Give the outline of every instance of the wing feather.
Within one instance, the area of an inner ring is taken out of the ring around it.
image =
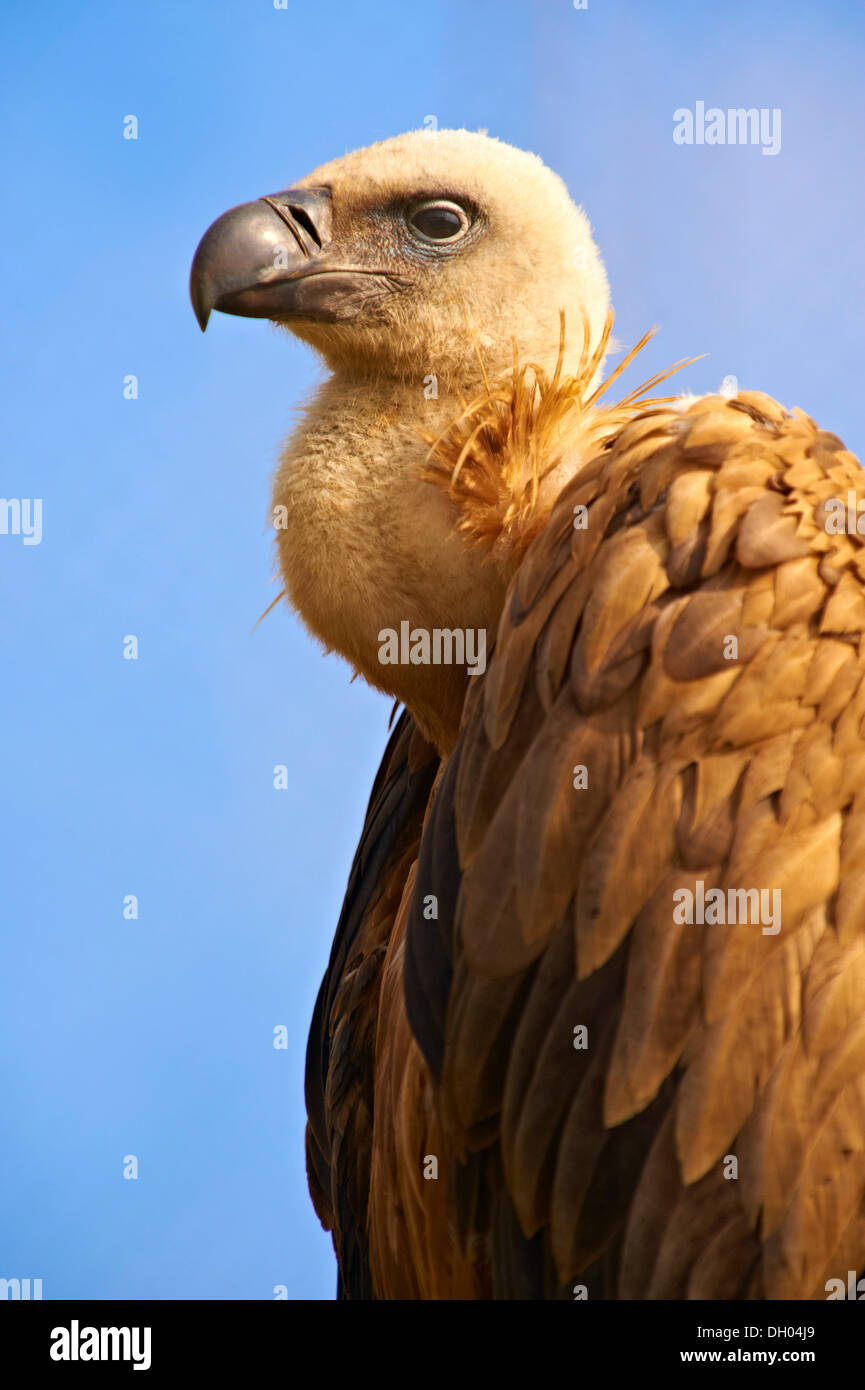
[[[510,589],[488,674],[467,702],[462,733],[428,817],[407,933],[407,1014],[438,1087],[443,1146],[474,1180],[463,1211],[485,1220],[506,1194],[529,1250],[543,1244],[547,1297],[579,1280],[619,1297],[822,1297],[822,1280],[865,1264],[865,1031],[860,1019],[865,955],[865,631],[861,539],[827,530],[828,501],[865,488],[854,457],[800,411],[791,415],[760,392],[704,399],[677,410],[653,409],[626,426],[564,490]],[[674,894],[781,894],[781,930],[762,917],[701,924],[673,920]],[[411,941],[424,930],[417,903],[437,884],[433,843],[447,863],[446,971],[426,970]],[[498,1290],[518,1288],[516,1272],[497,1272]],[[571,524],[577,504],[588,508],[585,530]],[[578,1026],[587,1028],[588,1047],[573,1046]],[[436,999],[432,1034],[423,1000]],[[482,1230],[461,1235],[466,1249]]]

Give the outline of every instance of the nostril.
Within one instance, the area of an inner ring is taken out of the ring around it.
[[[293,209],[266,195],[261,201],[269,205],[289,229],[303,255],[308,256],[309,252],[293,215]]]
[[[315,243],[318,248],[322,249],[322,241],[314,222],[304,208],[298,205],[290,204],[290,211],[295,221],[301,225]]]

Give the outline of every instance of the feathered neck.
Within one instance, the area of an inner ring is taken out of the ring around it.
[[[337,376],[323,386],[284,450],[274,489],[279,559],[287,595],[315,637],[340,654],[370,683],[405,704],[424,732],[446,754],[455,743],[470,675],[465,664],[427,661],[420,646],[407,658],[402,633],[458,631],[491,651],[509,585],[533,539],[539,534],[561,489],[636,413],[673,398],[654,398],[650,392],[676,368],[660,373],[612,406],[604,405],[604,394],[653,335],[647,334],[604,381],[597,382],[613,323],[609,315],[601,339],[592,350],[587,326],[576,372],[565,375],[565,326],[562,318],[557,363],[551,372],[514,354],[512,371],[500,379],[488,378],[479,354],[481,390],[449,414],[447,399],[435,401],[432,411],[413,388],[374,395]],[[400,633],[398,656],[391,662],[383,659],[382,632]]]

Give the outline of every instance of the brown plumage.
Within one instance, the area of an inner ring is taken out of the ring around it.
[[[449,389],[428,418],[418,400],[419,376],[390,379],[379,361],[362,397],[345,359],[351,331],[339,328],[330,390],[286,453],[274,496],[295,496],[335,619],[309,599],[296,546],[279,536],[285,582],[312,628],[408,705],[393,734],[375,785],[310,1037],[307,1074],[309,1176],[315,1208],[333,1235],[345,1298],[826,1298],[826,1281],[865,1269],[865,763],[865,542],[851,510],[839,535],[835,499],[865,501],[860,465],[835,436],[760,393],[654,400],[663,374],[610,409],[597,393],[606,341],[594,280],[575,321],[588,324],[581,347],[557,337],[546,300],[547,348],[523,334],[517,308],[490,351],[484,310],[468,315],[464,358],[448,338]],[[373,632],[384,614],[449,618],[454,627],[484,613],[496,642],[484,676],[377,670],[360,618],[342,640],[365,555]],[[454,201],[481,138],[445,131],[442,144],[408,136],[347,158],[368,177],[385,149],[388,177],[411,154],[411,196],[445,185]],[[396,523],[375,575],[365,518],[391,475],[431,521],[425,558],[406,581],[406,534]],[[315,546],[316,526],[333,539],[346,512],[363,534],[350,563]],[[371,470],[348,399],[364,422],[392,401],[374,447],[384,473]],[[325,472],[323,440],[338,443],[342,417],[356,442]],[[449,273],[446,262],[425,286],[431,325]],[[326,169],[338,219],[341,160]],[[688,922],[687,896],[711,912]],[[497,227],[494,190],[483,216]],[[435,527],[447,517],[447,550]],[[387,337],[375,318],[376,352]]]
[[[367,1219],[373,1290],[382,1297],[566,1296],[580,1283],[594,1296],[678,1298],[825,1297],[825,1281],[865,1267],[865,1032],[860,1002],[865,964],[865,808],[863,538],[826,532],[826,501],[865,493],[858,461],[808,417],[754,392],[644,411],[618,431],[562,492],[511,585],[488,673],[469,693],[460,739],[431,800],[421,840],[418,810],[400,829],[420,850],[391,922],[382,978],[366,1000],[379,1032],[372,1086],[385,1111],[374,1144]],[[783,916],[777,935],[753,925],[674,925],[673,893],[700,880],[709,887],[780,889]],[[423,1179],[423,1155],[439,1156],[439,1181]],[[573,1029],[588,1027],[588,1049],[574,1050]],[[574,530],[574,507],[588,508],[586,529]],[[438,900],[438,921],[423,915],[429,894]],[[738,638],[738,660],[722,655],[730,636]],[[574,789],[577,766],[587,768],[588,787]],[[394,742],[413,737],[405,720]]]

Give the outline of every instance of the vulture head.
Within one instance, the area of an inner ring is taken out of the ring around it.
[[[422,383],[433,372],[441,384],[469,385],[478,379],[479,363],[471,329],[481,345],[487,370],[495,373],[509,366],[515,337],[523,354],[535,361],[555,360],[560,311],[578,326],[586,315],[599,336],[609,307],[606,277],[585,216],[572,202],[562,181],[536,156],[476,132],[418,131],[401,135],[320,166],[290,188],[229,210],[211,226],[197,250],[192,273],[192,299],[202,329],[212,310],[273,319],[316,348],[333,371]],[[579,354],[580,334],[574,334],[574,348]]]
[[[517,358],[544,373],[577,373],[589,357],[594,378],[602,366],[609,302],[606,276],[586,218],[560,180],[538,157],[481,134],[448,130],[405,134],[324,164],[289,188],[227,211],[206,231],[193,260],[190,295],[202,330],[212,311],[270,319],[315,348],[329,372],[283,450],[273,490],[273,519],[285,592],[309,628],[330,649],[338,650],[370,683],[403,701],[442,750],[453,745],[468,680],[467,665],[408,660],[383,660],[383,633],[460,631],[476,656],[491,645],[514,562],[502,528],[493,527],[487,545],[466,533],[453,491],[435,484],[429,473],[430,444],[446,432],[481,386],[508,374]]]

